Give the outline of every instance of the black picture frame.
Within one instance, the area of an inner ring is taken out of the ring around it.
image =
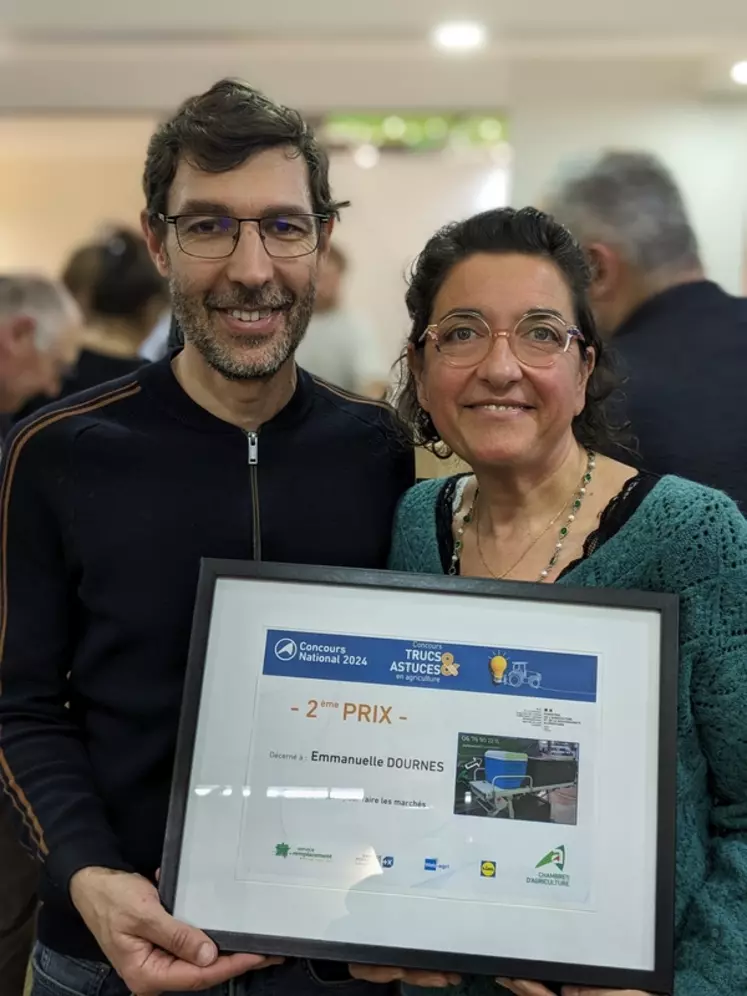
[[[375,965],[393,964],[416,968],[510,978],[530,978],[540,982],[639,990],[649,993],[672,994],[674,982],[674,933],[676,762],[679,600],[677,595],[612,589],[584,588],[345,568],[213,559],[202,560],[184,688],[160,878],[160,897],[167,910],[174,911],[196,731],[199,717],[204,667],[216,584],[219,579],[255,579],[285,582],[445,593],[467,597],[471,595],[615,608],[650,610],[660,614],[660,688],[658,726],[658,799],[654,968],[649,971],[601,966],[531,961],[448,952],[425,951],[206,930],[221,950]]]

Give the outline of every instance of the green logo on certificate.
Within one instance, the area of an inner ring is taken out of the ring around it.
[[[549,852],[536,864],[537,869],[551,865],[563,872],[566,859],[566,854],[565,845],[558,848],[554,849]]]
[[[329,862],[333,860],[333,855],[329,852],[323,852],[311,847],[298,847],[289,845],[286,843],[280,843],[275,846],[275,856],[278,857],[296,859],[304,861]],[[373,857],[367,852],[364,857],[365,863],[368,863]]]

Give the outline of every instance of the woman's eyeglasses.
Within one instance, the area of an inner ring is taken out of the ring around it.
[[[468,312],[450,314],[440,322],[428,326],[418,342],[430,339],[441,357],[452,366],[467,367],[478,365],[489,355],[497,338],[504,337],[517,360],[524,365],[537,367],[550,366],[561,355],[567,352],[575,338],[583,345],[583,334],[579,328],[567,325],[563,319],[552,313],[533,312],[522,317],[511,331],[492,330],[480,314]]]

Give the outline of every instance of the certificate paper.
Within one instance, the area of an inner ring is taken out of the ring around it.
[[[418,952],[415,963],[491,970],[480,958],[535,964],[531,977],[564,980],[642,978],[657,966],[657,914],[662,902],[659,771],[662,616],[652,609],[446,591],[394,589],[380,585],[310,583],[265,577],[216,577],[204,630],[199,678],[199,708],[193,703],[191,757],[177,801],[179,841],[169,886],[174,914],[215,934],[263,938],[264,950],[294,953],[319,945],[327,956],[363,961],[408,963],[407,952]]]
[[[302,885],[308,878],[328,888],[489,901],[500,891],[501,900],[563,908],[590,908],[597,660],[594,656],[533,650],[269,629],[267,633],[255,715],[256,724],[245,782],[252,789],[244,804],[242,840],[237,875],[257,881]],[[573,872],[566,870],[566,825],[575,825]],[[546,826],[526,828],[524,822],[559,825],[548,838]],[[583,800],[581,824],[577,820],[579,787]],[[301,804],[307,789],[318,795]],[[583,736],[583,767],[579,766],[580,742]],[[436,718],[448,712],[448,727]]]

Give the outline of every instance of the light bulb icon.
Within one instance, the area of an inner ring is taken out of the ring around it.
[[[502,681],[506,670],[508,666],[508,661],[505,656],[498,654],[489,659],[489,666],[492,678],[494,684],[500,684]]]

